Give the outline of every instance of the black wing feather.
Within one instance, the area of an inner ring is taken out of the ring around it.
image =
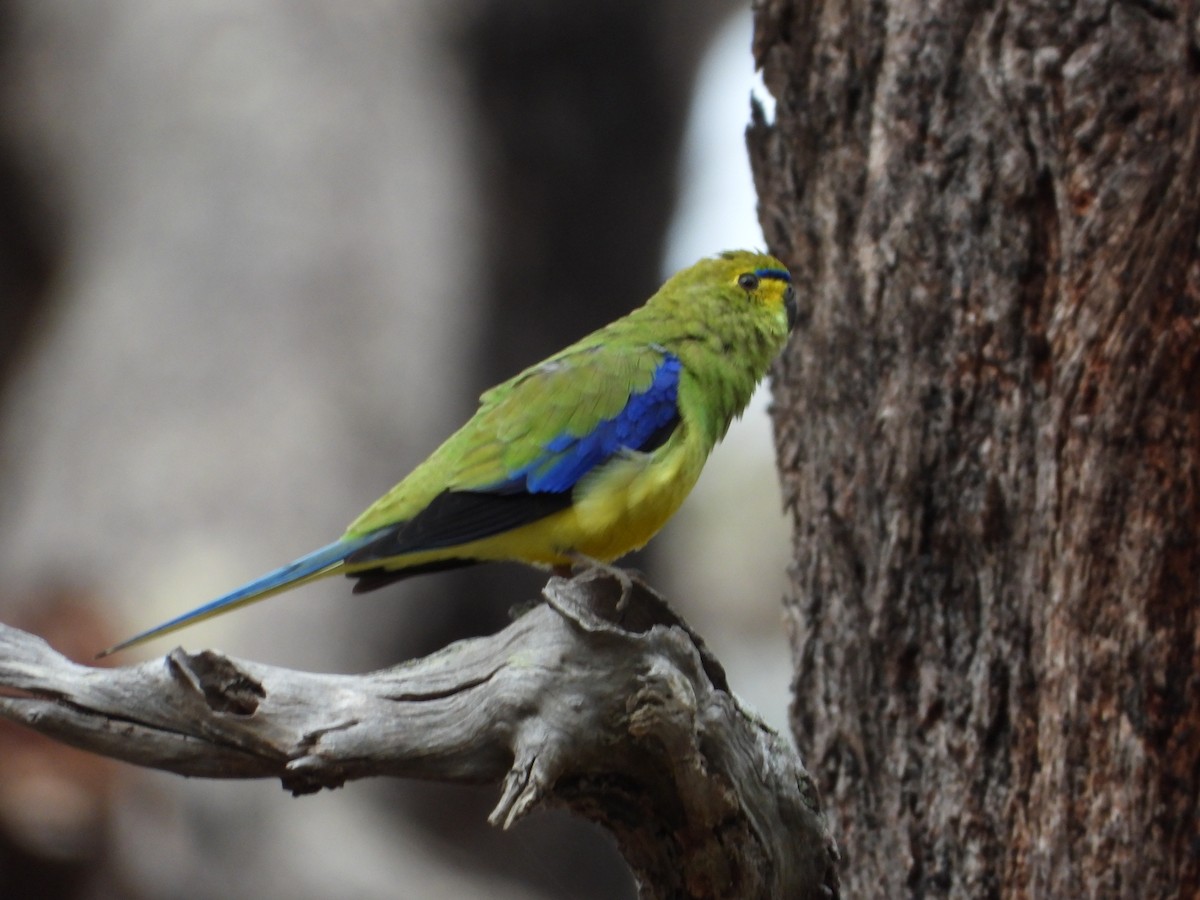
[[[409,553],[455,546],[495,535],[541,519],[570,506],[572,499],[571,492],[534,494],[519,492],[444,491],[414,518],[381,530],[376,539],[347,556],[347,563],[357,565]]]

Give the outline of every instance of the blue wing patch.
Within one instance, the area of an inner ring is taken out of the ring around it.
[[[661,444],[667,436],[661,432],[678,419],[676,400],[682,364],[678,357],[668,354],[655,371],[652,381],[645,391],[631,395],[626,405],[617,416],[603,421],[585,435],[562,434],[545,445],[546,456],[514,473],[505,486],[509,490],[516,488],[531,493],[564,493],[570,491],[587,472],[622,450],[645,450]]]

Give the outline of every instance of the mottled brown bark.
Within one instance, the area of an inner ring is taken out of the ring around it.
[[[1200,542],[1200,381],[1200,5],[1194,3],[767,2],[758,3],[755,50],[778,105],[774,123],[758,118],[749,136],[768,244],[790,264],[812,312],[778,370],[776,419],[786,502],[795,515],[795,564],[789,607],[796,666],[793,726],[802,752],[818,778],[844,856],[846,896],[1196,896],[1200,889],[1197,806],[1200,783]]]

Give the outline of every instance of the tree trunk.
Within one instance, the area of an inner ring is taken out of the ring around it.
[[[795,564],[787,610],[795,642],[795,738],[822,789],[844,857],[846,896],[1196,896],[1200,889],[1196,795],[1200,789],[1200,617],[1197,613],[1200,425],[1200,243],[1200,4],[1187,3],[1068,4],[766,1],[758,4],[755,51],[778,103],[774,124],[757,115],[749,136],[767,242],[791,267],[810,313],[778,369],[776,418],[785,500],[795,517]]]

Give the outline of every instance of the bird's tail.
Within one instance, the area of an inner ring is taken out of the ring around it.
[[[321,548],[199,607],[123,641],[99,653],[97,659],[122,650],[170,633],[187,626],[331,574],[339,570],[346,557],[367,542],[369,537],[343,539]]]

